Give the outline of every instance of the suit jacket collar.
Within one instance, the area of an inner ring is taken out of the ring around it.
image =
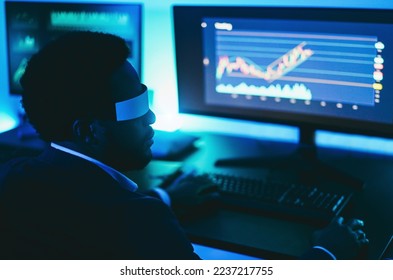
[[[115,177],[99,166],[94,163],[87,160],[54,148],[49,145],[37,159],[42,162],[57,166],[64,169],[81,171],[85,173],[93,173],[97,175],[97,177],[101,175],[105,177],[109,176],[112,181],[115,180],[121,187],[130,191],[134,191],[138,188],[136,184],[130,180],[136,187],[128,185],[128,182],[124,182],[121,178]]]

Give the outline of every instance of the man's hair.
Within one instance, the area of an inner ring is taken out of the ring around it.
[[[65,34],[49,43],[31,58],[21,79],[21,84],[23,88],[22,103],[29,121],[44,140],[51,141],[69,140],[72,136],[72,127],[75,120],[80,119],[113,119],[115,114],[114,102],[111,95],[109,84],[110,78],[114,71],[124,63],[129,55],[130,51],[125,41],[121,38],[113,35],[95,32],[78,31]]]

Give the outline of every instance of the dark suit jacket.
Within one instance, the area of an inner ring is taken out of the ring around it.
[[[35,158],[15,159],[1,167],[0,176],[0,259],[198,259],[192,247],[170,209],[159,200],[136,192],[131,192],[120,187],[114,179],[99,167],[87,161],[49,147],[44,153]]]

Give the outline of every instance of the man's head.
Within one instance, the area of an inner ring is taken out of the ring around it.
[[[123,39],[112,35],[92,32],[72,32],[53,41],[47,45],[32,57],[21,80],[23,90],[22,101],[28,118],[42,138],[47,141],[73,143],[77,149],[116,168],[123,169],[140,168],[147,164],[151,157],[150,147],[152,142],[153,131],[150,126],[155,120],[155,115],[148,109],[146,87],[140,83],[139,77],[127,59],[129,55],[129,49]]]

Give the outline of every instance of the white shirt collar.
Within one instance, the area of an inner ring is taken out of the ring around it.
[[[137,184],[124,175],[118,171],[107,165],[99,161],[88,156],[70,149],[57,144],[52,142],[51,147],[81,158],[91,162],[101,168],[116,180],[124,188],[133,192],[137,190],[138,187]]]

